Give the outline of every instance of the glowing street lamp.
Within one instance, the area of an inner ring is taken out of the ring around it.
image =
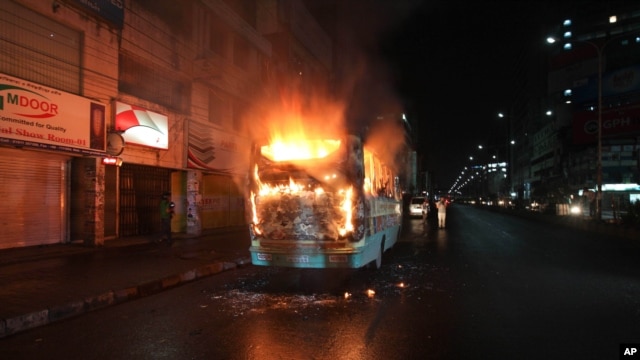
[[[597,56],[598,67],[597,72],[597,82],[598,86],[597,95],[597,149],[596,172],[596,181],[597,185],[596,200],[596,220],[602,220],[602,179],[603,175],[602,162],[602,90],[603,56],[606,46],[613,40],[624,36],[628,36],[630,34],[622,34],[617,36],[611,37],[605,41],[598,43],[588,40],[572,40],[577,42],[587,44],[595,49]],[[553,37],[548,37],[546,41],[550,44],[556,43],[556,39]],[[568,42],[563,45],[563,48],[568,50],[572,48],[571,43]],[[610,23],[616,22],[615,17],[610,17]],[[565,38],[571,38],[570,32],[569,35]]]

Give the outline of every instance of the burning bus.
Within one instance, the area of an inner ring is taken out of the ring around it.
[[[253,265],[304,268],[358,268],[369,265],[378,269],[381,265],[383,253],[397,242],[401,229],[402,210],[398,176],[394,172],[391,164],[385,164],[373,149],[367,147],[359,136],[346,135],[337,138],[290,141],[267,141],[254,143],[251,153],[247,209],[250,217],[251,255]]]

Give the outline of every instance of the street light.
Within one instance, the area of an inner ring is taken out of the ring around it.
[[[596,219],[601,221],[602,217],[602,159],[602,71],[603,55],[606,45],[610,43],[613,39],[621,37],[617,36],[599,44],[588,40],[574,40],[578,42],[587,44],[591,46],[596,50],[598,63],[597,78],[598,87],[597,98],[597,150],[596,173],[597,192],[596,195]],[[546,41],[550,44],[556,43],[556,39],[552,37],[548,37]],[[569,42],[569,46],[564,45],[566,49],[572,49]]]

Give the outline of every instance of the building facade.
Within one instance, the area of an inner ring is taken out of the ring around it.
[[[557,28],[557,41],[552,45],[548,67],[548,102],[553,105],[554,118],[535,133],[539,141],[534,144],[534,152],[537,168],[532,170],[533,174],[540,173],[544,180],[541,184],[547,190],[562,189],[561,194],[580,196],[586,190],[592,193],[602,186],[601,207],[608,209],[623,209],[640,196],[640,171],[638,159],[640,148],[640,123],[638,123],[640,103],[640,86],[637,81],[639,73],[640,55],[640,11],[638,7],[624,3],[596,11],[585,10],[568,17]]]
[[[640,133],[637,120],[640,92],[637,83],[637,66],[640,62],[640,13],[637,5],[622,1],[593,2],[579,8],[567,8],[549,19],[549,23],[535,30],[534,44],[521,56],[518,79],[524,79],[510,107],[511,137],[515,140],[510,161],[510,185],[516,197],[524,206],[534,200],[539,202],[584,201],[584,190],[592,194],[598,186],[598,108],[601,108],[602,207],[606,210],[613,208],[621,209],[640,196],[639,155]],[[540,45],[550,35],[558,41],[544,48]],[[599,69],[602,75],[602,90],[599,96]]]
[[[96,247],[111,239],[132,236],[155,236],[159,231],[160,217],[158,206],[162,193],[169,192],[177,207],[171,230],[195,234],[215,228],[246,224],[244,195],[253,127],[261,124],[264,107],[288,87],[304,88],[329,80],[332,69],[331,42],[300,1],[235,1],[213,0],[165,1],[138,0],[110,1],[63,0],[47,2],[36,0],[8,0],[0,5],[0,160],[0,195],[6,202],[0,213],[5,234],[0,241],[0,249],[35,245],[80,242]]]

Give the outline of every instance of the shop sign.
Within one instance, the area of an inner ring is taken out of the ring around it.
[[[193,121],[189,124],[188,144],[187,163],[188,168],[200,169],[214,171],[218,173],[244,175],[249,171],[249,163],[251,143],[247,138],[236,135],[229,132],[220,130],[204,124]]]
[[[602,123],[601,137],[627,137],[632,138],[640,134],[640,106],[635,105],[611,109],[607,109],[602,112],[601,125]],[[598,115],[597,111],[577,111],[573,117],[573,140],[574,144],[580,144],[595,143],[597,140],[598,126]]]
[[[115,130],[121,134],[127,144],[137,144],[155,148],[168,149],[168,116],[157,113],[141,107],[120,102],[115,102],[116,111],[115,124]]]
[[[88,13],[99,17],[109,22],[122,30],[124,22],[124,0],[73,0],[72,3],[73,4],[84,10]]]
[[[0,73],[0,143],[9,145],[33,147],[57,151],[62,151],[86,154],[104,155],[106,143],[105,105],[89,99],[25,80]]]

